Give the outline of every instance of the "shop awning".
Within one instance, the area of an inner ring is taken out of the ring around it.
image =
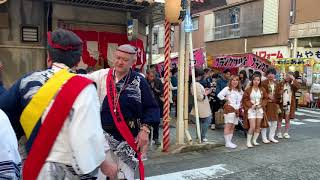
[[[205,63],[204,51],[203,48],[197,48],[195,49],[194,50],[194,56],[195,60],[198,64],[202,64]],[[164,62],[165,58],[164,54],[153,54],[152,57],[152,63],[153,65],[162,63]],[[178,59],[179,55],[179,53],[178,52],[174,52],[170,54],[170,57],[171,61],[176,61]]]

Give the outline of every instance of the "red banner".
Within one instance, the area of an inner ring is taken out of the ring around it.
[[[219,56],[214,58],[215,60],[213,66],[213,67],[218,68],[233,68],[248,67],[265,72],[271,65],[272,67],[271,63],[253,54],[242,54],[244,55],[239,55],[223,56]]]
[[[103,61],[107,63],[108,51],[108,44],[113,43],[119,45],[119,46],[125,44],[130,44],[136,47],[137,49],[137,60],[136,65],[141,65],[142,68],[145,63],[146,63],[146,53],[144,49],[143,41],[139,39],[134,41],[129,41],[127,37],[127,34],[123,34],[104,32],[89,31],[75,30],[71,30],[80,37],[84,43],[83,45],[83,49],[82,58],[84,63],[91,67],[95,66],[98,61],[101,65]],[[98,51],[98,55],[96,58],[89,50],[87,42],[92,41],[97,43],[97,49],[94,51]]]

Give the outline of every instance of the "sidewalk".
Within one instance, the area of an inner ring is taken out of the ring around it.
[[[162,152],[162,144],[161,146],[157,146],[154,144],[150,145],[148,154],[148,159],[151,159],[158,158],[164,155],[171,154],[181,153],[195,151],[200,151],[207,150],[219,147],[224,146],[223,125],[216,127],[216,130],[211,130],[209,126],[209,128],[207,134],[208,143],[203,143],[199,144],[196,139],[196,125],[194,124],[189,124],[189,131],[193,141],[192,141],[191,145],[186,142],[184,145],[176,145],[176,127],[175,129],[176,123],[176,119],[172,119],[170,123],[170,145],[169,152]],[[241,131],[237,131],[239,132],[235,132],[235,140],[242,138],[240,137],[245,137],[244,133]],[[159,139],[162,142],[163,129],[161,128],[160,127],[159,137],[160,135]]]

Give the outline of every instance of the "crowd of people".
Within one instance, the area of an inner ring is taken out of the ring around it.
[[[275,134],[278,139],[289,138],[290,120],[294,118],[295,112],[297,105],[296,96],[299,92],[301,85],[299,77],[292,72],[288,72],[282,81],[276,79],[277,72],[275,68],[270,68],[264,73],[251,70],[242,70],[237,74],[231,75],[230,69],[225,69],[221,77],[216,74],[210,69],[196,69],[196,73],[197,98],[199,113],[201,128],[201,138],[202,142],[207,142],[206,133],[209,126],[211,123],[211,129],[215,129],[215,114],[219,109],[223,109],[224,125],[224,132],[225,146],[229,148],[235,148],[238,146],[232,142],[233,133],[240,120],[243,124],[243,129],[247,129],[247,141],[246,146],[250,148],[254,146],[261,145],[256,141],[261,133],[263,143],[267,144],[271,142],[276,143],[280,142],[275,138]],[[282,130],[282,124],[283,118],[285,121],[285,126]]]

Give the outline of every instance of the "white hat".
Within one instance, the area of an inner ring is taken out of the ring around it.
[[[125,44],[120,46],[117,48],[117,51],[124,52],[122,53],[132,54],[132,55],[136,54],[137,50],[136,50],[137,48],[129,44]]]

